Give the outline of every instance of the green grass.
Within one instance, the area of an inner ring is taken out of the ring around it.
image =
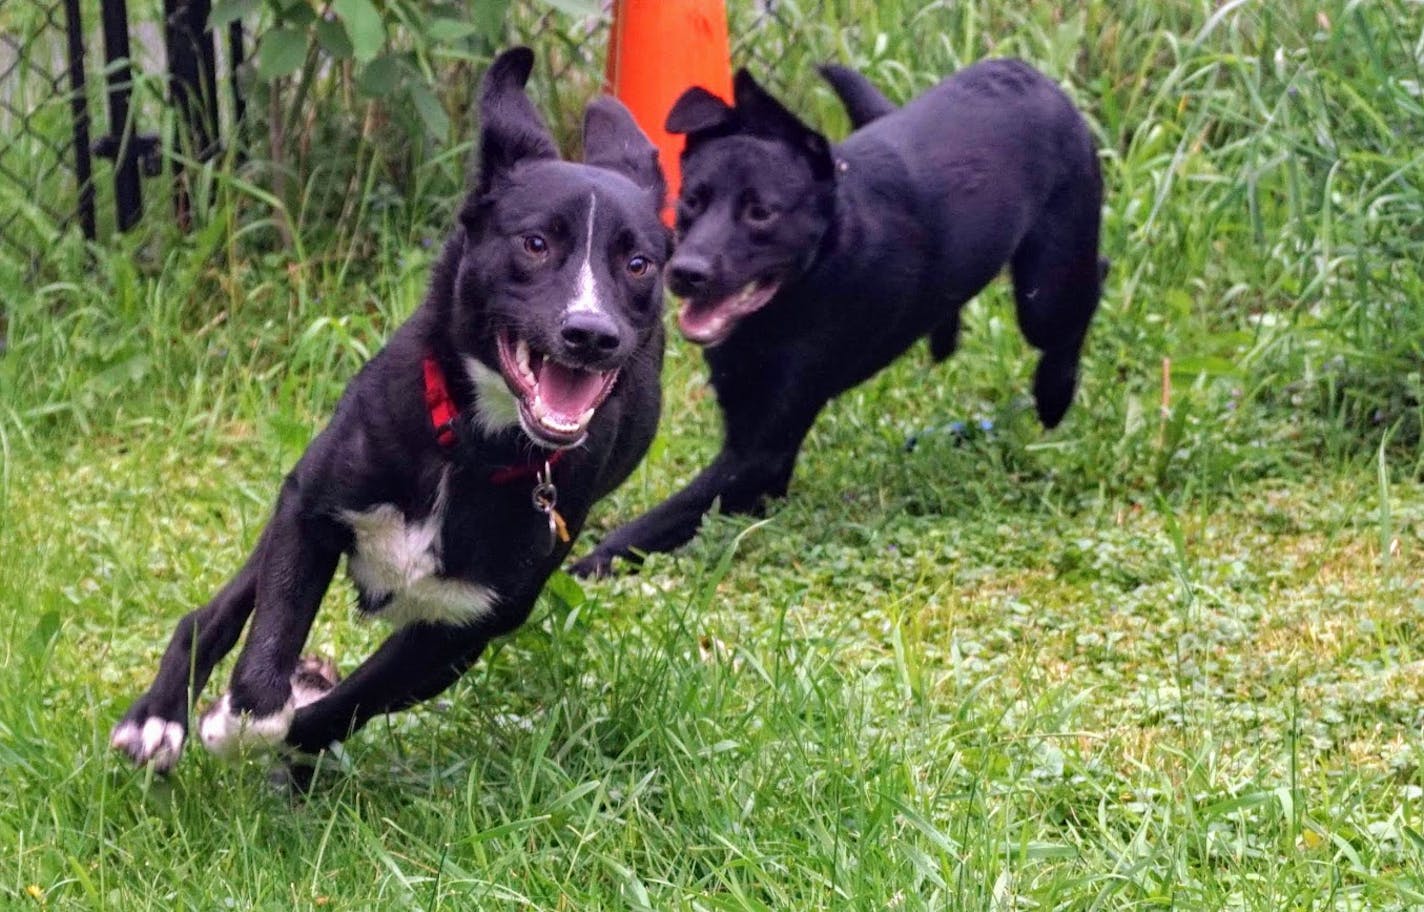
[[[651,558],[642,573],[580,586],[564,578],[531,619],[434,705],[374,723],[333,760],[310,799],[295,803],[269,787],[264,762],[228,766],[192,749],[169,781],[128,770],[105,747],[109,727],[150,676],[174,621],[220,586],[254,540],[279,481],[356,367],[418,302],[450,201],[440,194],[459,156],[423,163],[410,193],[396,193],[373,166],[341,223],[296,217],[292,248],[276,249],[258,164],[206,170],[215,195],[186,239],[153,228],[95,251],[49,236],[37,273],[13,262],[0,268],[10,338],[0,364],[0,879],[4,908],[223,909],[1009,909],[1398,910],[1424,907],[1424,494],[1419,487],[1424,315],[1424,140],[1417,8],[1408,2],[1067,4],[787,2],[760,28],[749,5],[734,8],[740,53],[815,121],[845,129],[808,63],[834,55],[864,68],[902,99],[958,65],[991,53],[1018,53],[1056,75],[1085,109],[1100,140],[1109,184],[1105,245],[1116,266],[1088,348],[1081,396],[1062,428],[1045,435],[1025,408],[1031,361],[1000,285],[970,307],[962,352],[935,368],[921,349],[832,405],[810,436],[790,496],[764,520],[713,518],[688,549]],[[717,421],[697,352],[677,341],[669,351],[662,432],[643,468],[599,509],[589,540],[668,495],[715,452]],[[383,632],[354,620],[344,582],[331,593],[311,644],[351,669]],[[995,428],[960,441],[944,426],[983,418]],[[314,175],[302,197],[333,192]]]

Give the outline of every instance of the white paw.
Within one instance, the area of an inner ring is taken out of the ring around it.
[[[229,693],[224,693],[217,703],[202,715],[199,725],[199,736],[206,750],[226,760],[251,751],[269,751],[282,743],[290,727],[295,713],[294,701],[290,698],[280,711],[259,718],[248,713],[233,713]]]
[[[112,747],[125,753],[139,766],[148,765],[157,771],[166,773],[171,770],[179,758],[185,738],[184,727],[180,723],[156,717],[148,717],[141,726],[135,721],[124,721],[113,730],[110,743]]]

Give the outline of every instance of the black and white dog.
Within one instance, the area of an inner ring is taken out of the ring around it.
[[[478,180],[437,263],[426,300],[346,388],[333,418],[286,478],[273,514],[247,564],[207,605],[180,620],[152,685],[114,728],[111,744],[137,763],[171,769],[186,739],[189,707],[252,616],[251,628],[226,692],[198,721],[203,746],[222,755],[251,744],[318,752],[379,714],[409,706],[444,691],[475,661],[488,641],[523,624],[547,578],[562,563],[592,504],[621,483],[641,460],[654,435],[660,407],[659,376],[664,342],[662,273],[671,241],[658,216],[665,188],[655,149],[616,100],[598,99],[586,110],[584,164],[561,161],[553,139],[524,92],[534,55],[521,47],[498,56],[483,79]],[[299,658],[316,613],[343,553],[364,613],[388,619],[397,628],[377,651],[339,684],[329,663]]]
[[[668,288],[684,300],[679,316],[680,331],[703,349],[723,416],[724,445],[716,459],[680,492],[646,514],[611,533],[574,570],[584,574],[605,572],[615,557],[671,549],[687,541],[716,500],[726,512],[755,511],[766,498],[785,494],[804,437],[826,402],[877,373],[924,335],[937,361],[956,349],[961,308],[1007,265],[1012,272],[1019,322],[1029,342],[1042,352],[1033,385],[1038,417],[1047,428],[1059,424],[1074,397],[1081,346],[1097,306],[1106,263],[1098,253],[1102,181],[1090,130],[1062,90],[1019,60],[994,60],[967,67],[898,110],[856,72],[833,66],[824,70],[858,128],[838,147],[805,125],[741,70],[734,79],[734,107],[699,87],[684,92],[667,115],[667,130],[686,135],[675,254],[667,267]]]

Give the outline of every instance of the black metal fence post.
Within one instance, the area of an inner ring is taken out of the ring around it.
[[[116,219],[119,230],[126,231],[138,221],[142,205],[142,192],[139,179],[138,157],[136,147],[137,132],[129,122],[129,99],[133,79],[126,0],[103,0],[101,9],[107,71],[110,133],[95,146],[99,155],[113,158],[115,166]]]
[[[219,135],[216,61],[213,34],[206,29],[211,6],[209,0],[165,0],[165,42],[168,56],[169,94],[182,126],[178,139],[178,149],[202,161],[215,152]],[[190,202],[180,157],[172,162],[174,185],[174,204],[179,223],[186,229],[190,218]]]
[[[86,90],[85,57],[80,0],[65,0],[69,84],[71,93],[78,216],[84,236],[91,241],[97,237],[90,151],[90,122]]]
[[[246,112],[246,104],[240,81],[240,71],[246,55],[243,23],[239,20],[231,23],[228,30],[228,46],[229,77],[233,103],[233,121],[231,125],[232,141],[237,142],[241,149],[241,134],[244,128]]]

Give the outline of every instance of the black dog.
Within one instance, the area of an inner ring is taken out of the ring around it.
[[[619,103],[605,98],[590,105],[585,120],[585,164],[566,163],[523,90],[534,56],[521,47],[496,58],[483,81],[479,179],[435,268],[426,301],[347,387],[330,424],[317,436],[284,483],[273,514],[247,564],[209,605],[182,618],[162,660],[156,679],[113,731],[112,744],[136,762],[167,770],[177,759],[186,735],[189,706],[252,614],[252,625],[226,694],[202,716],[198,730],[206,747],[220,754],[253,742],[315,752],[350,734],[375,715],[409,706],[442,692],[477,658],[488,641],[523,624],[548,575],[560,565],[593,503],[623,481],[642,458],[656,430],[663,342],[661,273],[671,242],[657,215],[666,189],[654,148]],[[390,620],[398,629],[364,664],[338,685],[332,668],[298,656],[342,553],[359,592],[361,611]]]
[[[1074,395],[1079,356],[1107,266],[1098,253],[1102,184],[1096,154],[1087,126],[1060,89],[1022,61],[994,60],[969,67],[897,110],[857,73],[839,67],[823,70],[859,128],[838,148],[799,121],[742,70],[734,78],[734,108],[699,87],[684,92],[667,116],[667,130],[686,135],[676,251],[666,271],[670,291],[685,299],[678,318],[683,335],[702,346],[723,416],[724,444],[721,454],[680,493],[605,538],[574,570],[583,574],[606,572],[614,557],[672,549],[688,540],[715,501],[727,512],[751,511],[786,491],[803,438],[827,401],[874,375],[926,334],[934,360],[947,358],[957,346],[960,309],[1008,264],[1013,276],[1019,322],[1029,342],[1042,352],[1032,388],[1041,422],[1051,428],[1060,422]]]

